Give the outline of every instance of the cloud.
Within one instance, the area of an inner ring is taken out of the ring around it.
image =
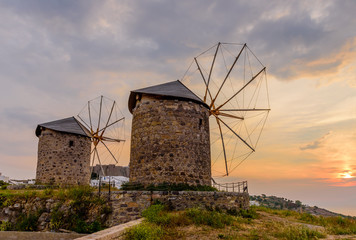
[[[259,0],[245,1],[226,0],[222,3],[210,0],[186,1],[128,1],[58,0],[48,1],[32,0],[22,1],[0,1],[0,78],[3,90],[0,96],[1,128],[4,135],[14,135],[13,123],[29,133],[25,136],[20,136],[16,139],[7,140],[2,146],[15,146],[16,141],[21,141],[21,146],[1,148],[8,156],[26,148],[25,153],[29,155],[36,150],[33,143],[36,139],[33,133],[36,124],[77,114],[87,101],[102,94],[117,100],[122,110],[127,112],[127,98],[130,90],[180,78],[188,67],[189,62],[197,55],[219,41],[226,42],[246,42],[259,59],[267,66],[269,74],[278,80],[284,82],[302,77],[307,77],[323,81],[322,74],[349,70],[348,78],[352,81],[352,60],[355,55],[356,20],[353,16],[356,5],[354,1],[269,1],[261,5]],[[283,142],[284,138],[271,137],[271,142],[282,141],[279,145],[280,149],[290,149],[286,145],[307,137],[316,136],[315,132],[300,131],[304,138],[294,133],[290,126],[305,127],[312,118],[313,123],[325,118],[321,113],[332,106],[330,99],[334,102],[342,101],[326,92],[317,100],[308,97],[308,102],[294,99],[285,111],[272,107],[271,115],[280,113],[279,121],[284,121],[287,131],[276,128],[274,134],[288,137],[289,142]],[[288,101],[292,96],[299,96],[307,90],[308,96],[313,96],[314,86],[299,85],[285,90],[284,101]],[[321,148],[325,139],[320,138],[300,147],[304,154]],[[295,157],[309,162],[322,161],[318,158]],[[282,102],[280,93],[275,91],[276,101]],[[321,109],[310,108],[312,102]],[[324,133],[330,130],[326,128],[318,131]],[[333,92],[341,92],[346,88],[340,88]],[[340,74],[337,79],[342,80],[344,76]],[[343,103],[340,109],[351,102]],[[350,95],[355,93],[348,89]],[[334,112],[328,113],[335,116]]]
[[[310,150],[317,149],[323,146],[323,144],[325,140],[326,139],[327,139],[332,132],[329,132],[320,138],[312,142],[300,147],[300,150],[304,151],[305,150]]]
[[[327,183],[331,186],[344,187],[352,187],[356,186],[356,178],[354,177],[350,178],[339,178],[327,179],[323,181]]]

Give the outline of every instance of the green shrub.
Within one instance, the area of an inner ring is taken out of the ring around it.
[[[0,181],[0,189],[3,190],[7,189],[7,186],[11,184],[5,182],[1,180]]]
[[[356,220],[351,218],[346,218],[342,217],[338,216],[340,217],[329,217],[325,219],[325,225],[330,233],[338,235],[355,234],[356,234]]]
[[[152,205],[148,208],[142,212],[142,216],[146,218],[149,222],[158,224],[159,225],[169,225],[170,219],[167,212],[165,210],[165,206],[163,205],[157,204],[159,205]]]
[[[17,220],[17,222],[15,226],[15,229],[19,231],[36,231],[37,229],[39,214],[30,213],[28,214],[22,214]]]
[[[246,209],[242,209],[239,211],[237,216],[239,216],[245,218],[252,219],[256,219],[258,218],[258,214],[254,208],[252,208],[245,210]]]
[[[124,183],[121,185],[121,189],[124,190],[128,191],[131,190],[143,190],[145,189],[143,185],[139,183],[135,183],[127,182],[128,183]]]
[[[11,223],[11,222],[6,221],[2,221],[0,225],[0,231],[7,231],[12,230],[13,226]]]
[[[161,227],[153,224],[147,223],[143,223],[129,229],[125,234],[125,239],[128,240],[156,240],[161,239],[163,235],[163,231]]]
[[[313,215],[309,213],[302,213],[299,218],[299,220],[301,220],[308,223],[318,224],[319,222],[319,221],[318,217]]]
[[[183,183],[177,183],[179,184],[173,183],[165,183],[155,184],[157,185],[152,184],[146,187],[139,183],[132,183],[128,182],[121,185],[121,189],[124,190],[132,190],[153,191],[218,191],[217,189],[211,186],[205,185],[191,185]]]
[[[76,222],[74,222],[73,230],[78,233],[92,233],[98,231],[99,231],[102,229],[100,221],[95,220],[95,221],[89,224],[84,221],[80,219],[76,218]]]
[[[94,188],[89,186],[80,186],[76,187],[68,188],[66,192],[67,197],[72,200],[77,201],[83,201],[87,200],[91,198],[93,194]]]
[[[289,226],[281,229],[273,235],[276,236],[274,237],[280,238],[298,240],[307,240],[312,239],[325,238],[326,236],[325,234],[315,230],[310,229],[304,226],[296,225],[298,226]]]
[[[50,223],[50,229],[56,231],[62,227],[65,222],[65,217],[63,212],[59,210],[60,206],[60,204],[58,204],[58,205],[54,207],[51,214]]]
[[[168,211],[166,206],[159,204],[155,204],[157,205],[152,205],[148,208],[142,212],[142,216],[145,217],[148,222],[157,224],[157,225],[169,227],[184,226],[191,224],[192,221],[185,214],[181,212],[172,212]]]
[[[47,188],[43,191],[43,195],[46,197],[49,196],[52,196],[54,192],[55,191],[51,188]]]
[[[203,210],[198,208],[194,208],[186,210],[186,214],[188,217],[194,224],[199,225],[206,225],[210,226],[214,228],[222,228],[233,224],[234,218],[231,216],[227,214],[214,211]]]

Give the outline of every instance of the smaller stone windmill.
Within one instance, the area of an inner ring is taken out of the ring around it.
[[[36,182],[43,184],[70,185],[84,185],[89,184],[90,178],[90,168],[91,142],[90,133],[78,120],[73,117],[66,118],[37,125],[35,135],[39,138],[38,149],[38,158],[36,174]]]
[[[130,167],[130,182],[146,185],[165,183],[185,183],[191,185],[211,185],[211,179],[210,146],[209,137],[209,107],[203,101],[187,88],[179,81],[171,82],[137,90],[131,92],[128,105],[129,111],[133,114],[132,125],[131,144]]]

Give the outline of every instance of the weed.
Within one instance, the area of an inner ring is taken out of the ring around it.
[[[258,231],[255,229],[254,229],[250,231],[248,237],[248,239],[255,240],[260,240],[261,238]]]
[[[210,226],[214,228],[222,228],[233,224],[234,218],[230,215],[224,213],[220,213],[215,211],[210,211],[204,210],[197,208],[193,208],[186,211],[186,214],[191,221],[197,225],[206,225]]]
[[[59,210],[61,204],[57,204],[53,209],[51,214],[50,225],[50,229],[55,231],[61,228],[65,221],[65,217],[63,212]]]
[[[162,238],[163,234],[163,231],[161,227],[153,224],[148,223],[144,223],[129,229],[125,234],[125,239],[128,240],[156,240]]]
[[[24,214],[20,215],[15,226],[15,229],[18,231],[36,231],[37,229],[37,227],[39,215],[37,212],[37,214],[33,213],[28,213],[30,214]]]
[[[142,216],[146,218],[148,222],[154,223],[158,225],[174,227],[175,226],[182,226],[187,225],[192,222],[184,215],[179,213],[168,212],[166,207],[164,205],[158,204],[156,205],[151,205],[150,207],[143,211]]]
[[[176,183],[170,184],[172,183],[165,183],[155,184],[157,185],[152,184],[146,187],[141,184],[137,183],[132,183],[128,182],[121,185],[121,189],[124,190],[135,190],[156,191],[218,191],[217,189],[211,186],[205,185],[192,185],[181,183],[176,184]]]
[[[218,239],[223,239],[227,240],[240,239],[235,235],[237,234],[230,235],[232,234],[225,234],[219,233],[217,236]]]
[[[304,226],[296,225],[298,226],[290,226],[283,228],[276,232],[274,234],[275,237],[280,238],[290,239],[297,240],[307,240],[312,239],[325,238],[326,236],[325,234],[315,230],[310,229]]]
[[[244,218],[252,219],[256,219],[258,218],[258,214],[254,208],[252,208],[245,210],[246,209],[242,209],[238,212],[238,216],[240,216]]]
[[[163,211],[165,210],[165,206],[163,205],[158,204],[156,205],[152,205],[148,208],[142,212],[142,216],[146,218],[148,221],[153,223],[160,224],[166,221],[165,219],[166,217]]]
[[[52,196],[54,192],[55,191],[51,188],[47,188],[43,191],[43,195],[46,197],[49,196]]]
[[[0,181],[0,189],[3,190],[7,189],[7,186],[10,184],[5,182],[1,180]]]
[[[11,222],[6,221],[2,221],[0,225],[0,231],[7,231],[12,230],[13,226]]]
[[[356,234],[356,221],[355,219],[339,217],[330,217],[325,219],[326,224],[325,224],[329,232],[333,234],[340,235],[352,234]]]
[[[312,215],[308,213],[302,213],[299,218],[299,220],[303,221],[308,223],[319,224],[319,218],[316,216]]]

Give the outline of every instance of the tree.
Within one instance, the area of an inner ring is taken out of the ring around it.
[[[297,207],[301,207],[302,206],[302,202],[298,200],[296,200],[295,203]]]

